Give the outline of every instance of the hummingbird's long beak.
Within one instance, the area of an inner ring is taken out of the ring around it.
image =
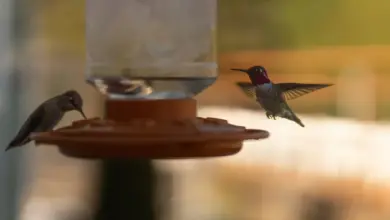
[[[230,69],[234,71],[239,71],[247,73],[247,70],[243,69],[238,69],[232,68],[234,69]]]
[[[82,107],[78,106],[73,103],[70,103],[73,105],[74,109],[75,110],[79,112],[80,112],[80,113],[83,117],[84,119],[88,119],[87,118],[84,113]]]
[[[77,111],[79,111],[81,115],[82,115],[84,119],[88,119],[87,118],[82,109],[77,109]]]

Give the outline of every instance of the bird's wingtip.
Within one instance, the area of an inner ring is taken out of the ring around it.
[[[234,83],[239,86],[253,86],[252,83],[248,82],[239,81],[239,82]]]
[[[328,84],[319,84],[318,87],[321,88],[325,88],[330,87],[336,84],[330,83]]]

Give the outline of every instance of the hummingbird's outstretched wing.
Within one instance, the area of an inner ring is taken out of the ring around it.
[[[248,97],[253,99],[257,101],[256,88],[252,83],[244,82],[237,82],[236,84]],[[261,109],[261,106],[260,107]]]
[[[29,142],[30,141],[29,137],[30,133],[36,129],[39,125],[42,119],[42,118],[45,114],[45,109],[43,104],[41,104],[28,118],[24,124],[22,126],[15,138],[13,139],[5,150],[6,151],[14,147],[20,146],[25,144]]]
[[[236,84],[247,96],[256,100],[257,99],[256,96],[256,92],[255,87],[252,83],[244,82],[237,82]]]
[[[291,100],[299,97],[317,90],[334,85],[332,84],[312,84],[294,83],[279,83],[274,85],[279,86],[285,99],[287,100]]]

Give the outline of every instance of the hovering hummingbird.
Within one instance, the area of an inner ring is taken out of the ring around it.
[[[294,99],[319,89],[334,85],[332,84],[313,84],[291,83],[274,83],[270,80],[264,67],[260,66],[253,66],[246,70],[244,69],[230,69],[235,71],[239,71],[247,73],[250,79],[251,83],[243,82],[238,82],[236,83],[247,96],[256,99],[260,106],[265,109],[267,118],[277,119],[274,117],[278,116],[295,122],[304,128],[304,125],[288,105],[286,101]]]
[[[86,117],[82,109],[83,101],[79,93],[73,90],[69,90],[62,94],[56,96],[46,101],[39,106],[34,111],[28,118],[19,131],[15,138],[13,139],[5,150],[6,151],[12,148],[24,145],[31,141],[30,136],[31,132],[43,132],[52,130],[58,123],[62,118],[66,112],[74,110],[80,112],[82,116],[86,119]]]

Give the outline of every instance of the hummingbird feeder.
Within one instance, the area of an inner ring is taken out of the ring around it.
[[[57,145],[62,153],[70,157],[103,159],[114,158],[133,158],[156,159],[191,158],[225,156],[235,154],[241,150],[243,141],[251,139],[263,139],[269,137],[269,132],[262,130],[253,130],[230,124],[225,119],[197,117],[197,104],[193,97],[214,83],[218,76],[215,41],[217,0],[170,0],[169,4],[165,1],[137,0],[117,1],[101,0],[87,0],[86,8],[87,82],[107,97],[105,119],[95,118],[85,120],[75,121],[72,125],[49,132],[37,133],[31,137],[38,144],[46,144]]]

